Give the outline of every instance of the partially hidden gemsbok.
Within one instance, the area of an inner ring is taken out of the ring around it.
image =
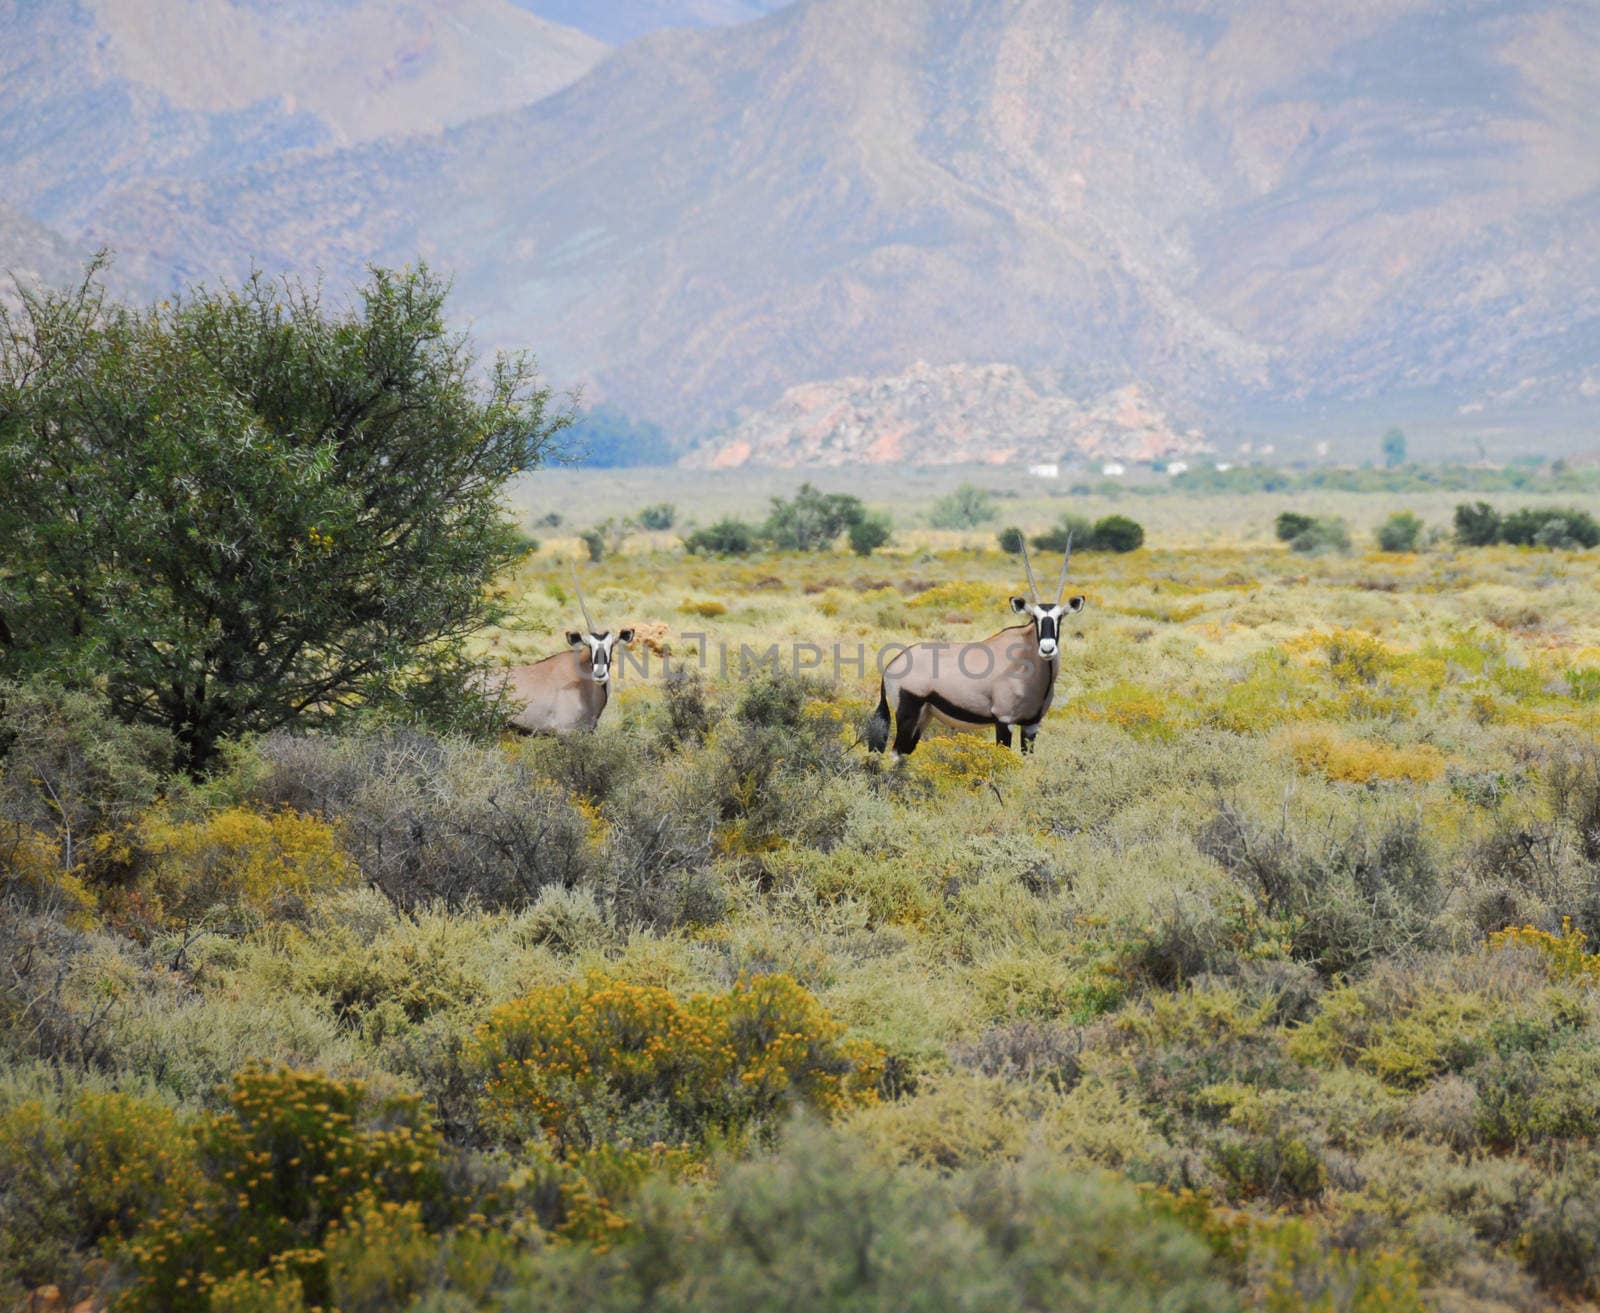
[[[1015,726],[1021,729],[1021,752],[1031,753],[1040,724],[1051,705],[1058,671],[1062,617],[1083,611],[1086,599],[1079,594],[1063,601],[1072,545],[1068,537],[1056,601],[1046,606],[1040,599],[1024,541],[1021,549],[1032,601],[1017,595],[1009,599],[1013,612],[1029,615],[1029,623],[1003,630],[980,643],[928,642],[906,648],[884,666],[879,703],[868,730],[868,749],[881,753],[889,742],[891,708],[895,724],[893,748],[896,757],[911,754],[932,717],[959,729],[970,730],[993,726],[998,744],[1010,747]]]
[[[614,633],[597,629],[589,615],[574,566],[573,579],[586,631],[569,631],[566,636],[569,649],[531,665],[510,668],[506,673],[506,691],[512,704],[521,707],[508,721],[511,728],[524,734],[559,733],[593,730],[607,706],[613,652],[633,640],[634,632],[630,627]]]

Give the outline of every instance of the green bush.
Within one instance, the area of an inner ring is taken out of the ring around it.
[[[1084,545],[1087,550],[1106,551],[1122,553],[1134,551],[1143,545],[1145,535],[1142,526],[1127,516],[1119,515],[1109,515],[1095,522]]]
[[[962,483],[955,490],[936,501],[929,515],[929,522],[933,528],[957,530],[976,529],[998,517],[998,508],[992,495],[970,483]]]
[[[726,517],[711,525],[694,531],[683,541],[687,551],[692,554],[728,556],[743,556],[753,551],[757,544],[757,531],[754,526],[732,517]]]
[[[676,507],[670,503],[657,503],[643,508],[638,515],[638,522],[644,529],[655,532],[671,530],[676,520]]]
[[[1069,1309],[1093,1313],[1217,1313],[1238,1308],[1206,1241],[1180,1222],[1157,1214],[1130,1185],[1060,1170],[1053,1162],[967,1171],[951,1176],[879,1166],[858,1142],[802,1128],[777,1158],[730,1169],[696,1208],[686,1187],[648,1194],[631,1227],[630,1241],[605,1254],[545,1248],[512,1275],[504,1306],[508,1313],[548,1313],[581,1307],[598,1313],[647,1308],[663,1313],[777,1313],[781,1310],[960,1309],[975,1313],[1013,1313],[1020,1309]]]
[[[0,1254],[0,1296],[53,1283],[69,1293],[80,1284],[85,1263],[103,1249],[116,1247],[149,1221],[171,1209],[187,1210],[202,1186],[191,1127],[168,1106],[124,1093],[72,1088],[48,1100],[36,1098],[0,1110]]]
[[[0,891],[17,899],[14,908],[53,906],[79,901],[82,882],[105,882],[126,871],[135,821],[158,798],[179,755],[176,740],[157,726],[129,726],[111,716],[107,705],[97,697],[39,682],[0,685]]]
[[[689,667],[677,666],[667,672],[662,683],[664,717],[660,732],[662,742],[669,748],[703,744],[715,721],[714,710],[706,692],[705,682],[697,671]]]
[[[1291,542],[1311,529],[1315,522],[1314,517],[1299,512],[1283,511],[1277,517],[1275,523],[1275,534],[1280,541]]]
[[[534,769],[542,755],[580,784],[584,770],[601,775],[591,758],[616,746],[616,739],[534,745],[527,759],[510,759],[499,750],[410,731],[375,731],[336,739],[269,735],[258,746],[265,768],[251,787],[251,798],[264,806],[318,814],[336,823],[342,843],[367,880],[404,909],[438,901],[450,906],[519,907],[532,903],[545,886],[585,884],[594,876],[589,821],[572,792]]]
[[[1289,546],[1294,552],[1306,554],[1341,553],[1349,551],[1351,542],[1348,531],[1342,521],[1334,517],[1315,517],[1310,520],[1308,527],[1303,528],[1289,539]]]
[[[1013,526],[1001,530],[996,536],[997,543],[1002,551],[1012,555],[1020,554],[1024,540],[1024,535],[1020,528]]]
[[[1600,545],[1600,523],[1587,511],[1577,508],[1521,508],[1502,517],[1487,502],[1460,504],[1455,509],[1455,535],[1457,543],[1464,546],[1485,546],[1501,543],[1522,546],[1538,546],[1562,550],[1586,549]]]
[[[1454,513],[1455,538],[1458,544],[1464,546],[1488,546],[1500,541],[1502,525],[1500,516],[1489,503],[1481,501],[1474,504],[1461,503],[1456,506]]]
[[[1402,511],[1390,514],[1377,531],[1378,544],[1384,552],[1409,552],[1416,549],[1423,527],[1423,521],[1411,511]]]
[[[1074,550],[1122,552],[1130,552],[1143,545],[1145,531],[1137,522],[1124,515],[1110,515],[1092,523],[1083,517],[1069,514],[1061,517],[1054,527],[1028,540],[1036,550],[1057,553],[1065,551],[1070,537]],[[1003,533],[1002,546],[1006,545]]]
[[[1260,900],[1265,915],[1290,927],[1293,956],[1330,977],[1361,968],[1380,957],[1410,950],[1428,942],[1443,895],[1437,855],[1417,821],[1399,818],[1373,830],[1359,824],[1342,835],[1295,825],[1286,812],[1276,823],[1260,824],[1223,801],[1197,839],[1198,846],[1231,873],[1246,880]]]
[[[1588,512],[1575,508],[1563,509],[1523,508],[1508,515],[1501,521],[1499,539],[1508,544],[1524,546],[1538,546],[1566,550],[1600,546],[1600,525]]]
[[[849,525],[848,539],[852,552],[860,556],[870,556],[874,550],[886,544],[892,536],[892,525],[888,516],[880,512],[864,514]]]
[[[830,494],[822,492],[809,483],[803,483],[792,500],[774,498],[762,535],[780,550],[815,552],[829,549],[841,535],[867,518],[867,513],[860,499],[848,494]]]
[[[1092,525],[1086,517],[1069,514],[1061,517],[1054,527],[1029,538],[1030,545],[1037,551],[1060,553],[1065,551],[1069,538],[1076,547],[1085,548],[1092,534]]]
[[[1596,1170],[1592,1154],[1575,1155],[1550,1174],[1538,1194],[1515,1244],[1529,1270],[1549,1289],[1565,1296],[1591,1300],[1600,1296],[1600,1171]]]

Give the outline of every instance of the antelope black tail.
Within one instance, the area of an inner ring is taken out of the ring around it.
[[[880,680],[880,698],[877,708],[867,726],[866,741],[869,752],[882,753],[888,745],[890,726],[890,713],[884,684]]]

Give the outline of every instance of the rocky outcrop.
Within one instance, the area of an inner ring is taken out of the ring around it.
[[[697,468],[836,466],[854,464],[1054,463],[1073,459],[1151,461],[1190,455],[1209,449],[1200,429],[1178,427],[1141,387],[1131,384],[1087,403],[1036,386],[1018,367],[1002,364],[931,366],[920,361],[904,373],[876,378],[851,377],[790,387],[775,405],[746,417],[729,432],[694,449],[682,463]]]

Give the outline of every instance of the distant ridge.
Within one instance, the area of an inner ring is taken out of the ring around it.
[[[193,151],[142,161],[138,178],[49,177],[45,155],[29,155],[31,212],[80,245],[113,244],[126,270],[153,284],[267,268],[321,269],[336,287],[374,261],[429,260],[454,275],[457,307],[487,343],[534,347],[552,377],[637,418],[660,422],[687,452],[783,411],[789,389],[903,377],[912,368],[979,370],[997,362],[1082,407],[1129,386],[1180,435],[1270,416],[1274,424],[1337,415],[1384,423],[1403,399],[1406,418],[1503,435],[1589,427],[1600,386],[1600,100],[1600,8],[1586,0],[1379,0],[1357,7],[1312,0],[967,0],[805,0],[752,23],[657,32],[618,51],[551,96],[425,133],[333,149],[328,121],[300,105],[213,114]],[[795,428],[759,422],[785,460]],[[862,432],[882,432],[893,416],[861,417]],[[464,13],[490,13],[489,0],[460,0]],[[182,118],[162,142],[187,142]],[[0,182],[17,164],[0,148]]]

